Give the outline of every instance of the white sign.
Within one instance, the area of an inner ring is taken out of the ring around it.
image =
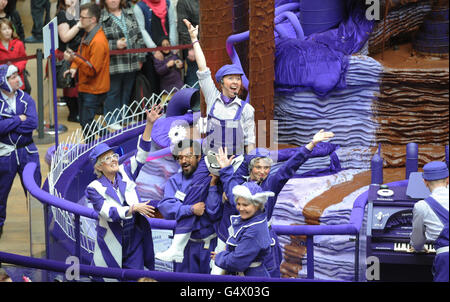
[[[53,49],[55,50],[59,47],[59,43],[57,27],[58,26],[57,21],[57,17],[56,17],[50,21],[43,29],[43,37],[44,53],[44,57],[46,58],[50,56],[51,46],[52,46],[51,39],[50,24],[53,24],[54,44]]]

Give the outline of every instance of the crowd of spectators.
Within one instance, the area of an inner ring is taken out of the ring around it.
[[[64,52],[68,51],[85,57],[85,54],[79,53],[81,40],[88,35],[81,24],[80,7],[88,3],[95,3],[100,9],[101,14],[97,22],[103,30],[108,41],[109,50],[126,50],[190,44],[189,35],[182,20],[187,19],[197,26],[199,20],[199,0],[56,0],[56,13],[58,28],[58,47],[55,58],[59,61],[65,60]],[[181,88],[185,83],[193,87],[197,81],[197,67],[192,49],[156,51],[134,53],[110,54],[109,71],[110,84],[95,113],[109,116],[110,130],[114,131],[123,128],[120,124],[121,117],[112,113],[124,105],[130,105],[138,96],[136,91],[142,91],[143,87],[135,87],[142,84],[136,80],[137,74],[145,76],[147,85],[144,90],[151,94],[163,94],[164,99],[170,100],[170,91],[174,88]],[[0,20],[4,26],[12,29],[10,37],[6,37],[0,32],[1,43],[0,48],[0,60],[10,60],[25,56],[26,43],[43,43],[42,29],[53,17],[50,13],[52,3],[48,0],[30,0],[30,8],[33,24],[30,36],[26,38],[20,12],[16,7],[16,0],[0,0]],[[79,95],[80,75],[75,72],[72,86],[63,88],[60,101],[67,104],[69,114],[67,120],[81,124],[82,99]],[[11,61],[18,68],[24,84],[24,90],[30,94],[31,86],[27,78],[26,61]]]

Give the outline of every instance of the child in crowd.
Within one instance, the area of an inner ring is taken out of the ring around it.
[[[161,92],[165,91],[163,99],[163,103],[171,99],[173,93],[170,93],[173,88],[181,89],[184,84],[181,75],[181,70],[183,69],[184,65],[181,59],[175,54],[170,50],[162,50],[162,57],[158,56],[153,57],[155,69],[157,73],[160,77],[160,88]],[[168,37],[164,36],[157,45],[159,46],[166,47],[170,47],[171,45]]]

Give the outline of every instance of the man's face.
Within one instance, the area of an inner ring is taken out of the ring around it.
[[[93,17],[89,16],[89,12],[87,9],[80,11],[80,22],[81,28],[86,30],[87,29],[94,23],[95,17]]]
[[[240,90],[242,83],[241,75],[225,75],[222,79],[222,85],[221,83],[222,89],[222,93],[226,96],[230,98],[232,98],[238,94]]]
[[[16,72],[11,75],[11,76],[7,78],[7,80],[13,92],[17,91],[22,86],[22,82],[20,77],[17,72]]]
[[[182,172],[185,177],[189,177],[194,173],[197,168],[200,156],[194,154],[194,151],[192,147],[188,148],[186,148],[180,151],[177,156],[177,160],[180,165],[182,169]]]
[[[261,159],[256,160],[254,165],[250,172],[250,179],[253,181],[257,181],[255,182],[260,183],[266,179],[269,174],[271,167],[269,161],[263,158]]]

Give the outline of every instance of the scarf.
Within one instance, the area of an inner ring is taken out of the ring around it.
[[[165,35],[168,35],[165,24],[166,22],[167,8],[166,1],[164,0],[143,0],[143,2],[147,4],[147,5],[153,12],[161,21],[161,24]]]
[[[232,102],[235,98],[236,97],[230,98],[226,96],[222,93],[221,94],[221,98],[223,102],[227,105]]]

